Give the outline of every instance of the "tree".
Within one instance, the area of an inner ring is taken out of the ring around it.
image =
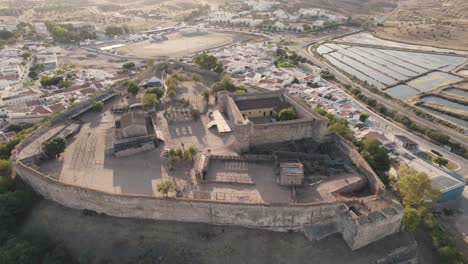
[[[442,131],[434,130],[431,129],[427,131],[426,135],[430,138],[442,144],[447,144],[450,142],[450,138],[446,133],[445,135]]]
[[[325,71],[322,71],[320,75],[321,75],[321,78],[328,80],[332,80],[336,77],[334,75],[327,70],[323,70]]]
[[[30,59],[29,58],[33,55],[29,52],[25,52],[20,56],[22,56],[24,60]]]
[[[145,93],[143,97],[143,102],[146,107],[151,107],[156,106],[156,105],[158,102],[158,98],[156,94],[150,93]]]
[[[66,140],[62,137],[57,137],[53,139],[44,143],[43,146],[43,150],[45,154],[51,157],[57,158],[61,153],[63,153],[66,147]]]
[[[433,159],[433,161],[437,164],[440,166],[438,167],[445,166],[448,164],[448,160],[445,158],[441,156],[438,156]]]
[[[202,79],[201,75],[194,73],[192,75],[192,80],[195,82],[200,82]]]
[[[68,98],[69,103],[72,104],[77,100],[77,97],[73,96],[69,97],[71,98]]]
[[[11,162],[8,160],[0,160],[0,176],[4,176],[8,177],[12,174],[12,170],[13,171]]]
[[[294,77],[292,81],[293,84],[299,84],[300,82],[298,78],[296,77]]]
[[[160,87],[152,87],[154,88],[150,88],[145,91],[145,94],[154,94],[156,95],[158,100],[159,100],[163,97],[164,93],[164,90]]]
[[[146,62],[146,66],[149,67],[153,66],[154,64],[154,59],[147,59]]]
[[[39,74],[35,71],[31,71],[31,69],[28,74],[28,77],[32,79],[36,79],[37,78]]]
[[[226,91],[233,92],[238,89],[237,88],[233,81],[230,77],[226,76],[225,75],[222,79],[214,84],[213,83],[212,90],[215,94],[216,93],[220,91]]]
[[[173,89],[171,89],[167,91],[167,96],[172,99],[175,98],[175,97],[177,94],[175,90]]]
[[[54,86],[59,84],[63,79],[62,77],[58,76],[52,76],[54,77],[46,76],[42,76],[40,82],[42,86]]]
[[[128,33],[128,27],[124,27],[124,26],[121,27],[119,26],[112,25],[105,28],[105,34],[108,36],[113,36],[120,35],[126,33]]]
[[[93,102],[92,105],[92,109],[97,112],[99,112],[103,110],[104,104],[105,103],[98,101],[100,102]]]
[[[137,94],[140,88],[139,87],[135,82],[131,81],[129,81],[127,91],[133,95],[134,97]]]
[[[171,180],[165,180],[157,184],[157,191],[161,193],[166,197],[167,197],[168,193],[174,190],[174,186]]]
[[[135,67],[136,66],[135,63],[131,62],[126,62],[128,63],[124,63],[122,66],[123,69],[129,70],[133,70]]]
[[[238,89],[234,91],[234,94],[245,94],[246,92],[246,90],[242,89]]]
[[[331,131],[335,132],[339,134],[349,141],[353,141],[354,139],[354,134],[352,130],[348,127],[348,123],[346,119],[344,118],[334,118],[332,114],[328,113],[324,114],[329,120],[328,130]]]
[[[361,150],[361,154],[366,160],[369,164],[374,170],[379,171],[385,172],[389,170],[391,162],[387,152],[377,139],[372,138],[368,138],[361,141],[362,145]]]
[[[419,209],[424,208],[429,208],[439,199],[440,192],[432,187],[430,178],[425,173],[421,172],[417,172],[410,170],[403,172],[399,168],[399,179],[397,183],[398,188],[403,200],[403,206],[408,207]]]
[[[421,224],[422,218],[422,213],[417,209],[409,207],[405,207],[404,211],[403,222],[405,226],[405,229],[409,231],[413,231]]]
[[[37,262],[40,257],[39,250],[27,241],[16,238],[13,238],[6,241],[0,248],[0,263],[11,264],[15,263],[16,264],[33,264]]]
[[[202,96],[204,101],[208,103],[210,98],[211,91],[208,89],[206,88],[201,91],[201,96]]]
[[[359,120],[362,122],[366,122],[369,117],[369,114],[367,113],[361,113],[359,117]]]
[[[215,72],[221,74],[224,70],[224,65],[220,62],[218,62],[213,70]]]
[[[216,57],[212,55],[204,53],[202,54],[196,55],[193,60],[195,64],[196,64],[201,68],[207,70],[213,70],[218,65],[218,61]]]
[[[195,156],[198,152],[197,148],[194,146],[189,146],[187,149],[187,151],[191,156]]]
[[[292,120],[297,118],[297,115],[294,109],[290,107],[288,108],[286,108],[279,111],[278,115],[278,119],[279,121],[283,121]]]
[[[322,116],[326,116],[326,115],[328,112],[324,109],[319,107],[315,107],[314,110],[316,112]]]
[[[169,91],[171,89],[176,89],[180,82],[178,75],[172,75],[165,79],[165,85]]]

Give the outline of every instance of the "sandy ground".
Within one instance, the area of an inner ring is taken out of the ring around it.
[[[122,65],[129,60],[118,58],[103,54],[102,53],[98,54],[94,52],[90,52],[86,50],[79,48],[75,48],[71,49],[65,50],[61,59],[64,64],[68,64],[73,63],[81,66],[82,67],[86,66],[92,69],[99,69],[104,70],[110,73],[115,73],[122,69]],[[138,60],[131,60],[138,64]]]
[[[99,261],[107,260],[107,263],[126,263],[140,256],[145,256],[149,262],[143,263],[226,263],[254,263],[258,264],[271,263],[358,264],[373,263],[383,255],[396,248],[409,243],[412,239],[408,234],[402,233],[394,235],[379,241],[357,251],[351,251],[340,235],[335,235],[318,242],[309,240],[301,233],[284,233],[230,226],[216,226],[204,224],[123,219],[101,216],[90,216],[83,215],[83,211],[68,209],[47,201],[41,201],[32,211],[21,228],[22,234],[40,236],[49,238],[53,241],[61,243],[70,249],[71,253],[76,257],[88,256],[92,259],[91,263],[104,263]],[[435,263],[433,252],[422,243],[419,250],[420,263],[430,264]]]
[[[375,30],[374,34],[379,37],[407,43],[419,44],[437,47],[468,50],[468,31],[466,30],[468,26],[468,1],[464,0],[410,0],[401,4],[398,11],[393,14],[385,24],[385,27],[380,27]]]
[[[124,55],[129,56],[145,57],[160,56],[182,56],[209,49],[230,44],[235,41],[235,35],[225,33],[211,32],[207,34],[186,37],[176,33],[167,35],[168,40],[158,43],[152,43],[149,41],[140,42],[131,44],[116,50]]]

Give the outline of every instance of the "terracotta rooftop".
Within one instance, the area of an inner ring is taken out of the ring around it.
[[[48,106],[48,107],[51,111],[55,113],[56,112],[58,112],[63,111],[67,109],[62,103],[58,103],[53,105]]]
[[[35,114],[48,114],[52,113],[52,111],[43,107],[44,106],[36,106],[31,112]]]
[[[38,100],[33,100],[25,103],[26,105],[26,107],[30,107],[39,105],[42,103]]]

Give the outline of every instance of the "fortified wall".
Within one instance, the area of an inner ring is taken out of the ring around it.
[[[229,119],[235,137],[240,145],[242,151],[248,151],[251,146],[270,144],[307,139],[312,139],[320,143],[326,133],[327,122],[323,117],[312,112],[306,108],[293,98],[287,95],[276,92],[254,94],[242,95],[237,95],[226,92],[218,92],[218,105],[221,111],[225,113]],[[243,117],[236,104],[236,102],[247,100],[258,100],[272,98],[279,97],[295,109],[298,118],[294,120],[257,124]]]
[[[303,231],[311,239],[318,240],[336,233],[341,233],[351,249],[355,250],[384,237],[399,231],[402,217],[402,206],[397,203],[393,203],[382,209],[366,215],[357,215],[343,202],[296,204],[256,204],[230,203],[180,198],[160,198],[151,196],[123,195],[103,192],[62,183],[32,168],[20,161],[15,161],[15,168],[18,175],[37,192],[47,199],[68,207],[83,210],[90,210],[112,216],[118,217],[193,222],[224,225],[232,225],[273,230],[274,231]]]
[[[90,210],[112,216],[134,218],[194,222],[224,225],[233,225],[266,229],[277,231],[302,231],[311,239],[318,240],[335,233],[340,233],[353,251],[368,244],[399,231],[403,214],[403,209],[401,205],[391,200],[384,200],[385,206],[374,209],[367,206],[369,199],[382,201],[382,198],[376,195],[360,199],[343,200],[330,202],[297,203],[289,204],[239,203],[181,198],[165,198],[150,196],[108,193],[61,182],[35,169],[32,165],[31,154],[21,154],[23,149],[49,130],[55,124],[82,113],[91,105],[91,101],[63,113],[33,133],[22,141],[13,152],[12,159],[18,176],[45,198],[65,206],[82,210]],[[366,176],[377,194],[384,189],[376,175],[369,172]],[[323,129],[322,121],[318,118],[314,120],[308,120],[310,129]],[[355,157],[353,161],[360,170],[367,170],[366,162]],[[354,157],[353,147],[342,143],[340,147]],[[235,118],[240,118],[235,111],[227,110],[227,114]],[[93,100],[102,100],[109,97],[113,93],[107,93]],[[320,131],[317,138],[323,139]],[[227,98],[225,105],[231,104]]]

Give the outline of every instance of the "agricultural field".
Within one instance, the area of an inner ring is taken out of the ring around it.
[[[437,47],[451,48],[455,49],[468,50],[468,1],[464,0],[410,0],[401,4],[397,11],[385,22],[383,27],[377,27],[373,32],[374,35],[380,38],[392,40],[407,43],[419,44]]]

